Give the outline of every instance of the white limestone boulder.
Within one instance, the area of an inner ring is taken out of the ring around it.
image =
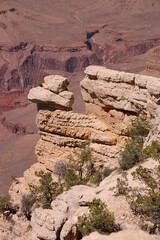
[[[59,75],[48,75],[50,76],[46,76],[44,79],[44,82],[43,87],[46,89],[58,94],[59,93],[63,91],[67,90],[67,88],[69,84],[69,83],[68,79],[63,77]]]

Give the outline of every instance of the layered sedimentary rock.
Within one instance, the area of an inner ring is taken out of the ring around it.
[[[118,164],[116,159],[121,149],[121,145],[117,142],[121,142],[118,135],[110,131],[108,125],[104,122],[100,120],[95,116],[90,116],[82,114],[72,112],[71,109],[73,102],[73,94],[67,90],[68,83],[67,79],[63,78],[60,76],[49,76],[44,79],[44,83],[42,87],[33,88],[30,92],[28,96],[29,100],[33,102],[37,103],[38,108],[38,112],[36,120],[37,125],[40,131],[39,132],[41,137],[36,147],[36,153],[38,157],[39,162],[43,163],[47,169],[54,170],[54,164],[59,160],[67,160],[68,156],[73,153],[76,148],[86,141],[90,141],[90,145],[93,150],[93,155],[96,162],[103,164],[115,166]],[[112,159],[112,163],[108,160]]]
[[[147,141],[149,142],[151,138],[158,139],[156,134],[159,123],[159,100],[160,92],[159,87],[160,79],[114,71],[99,67],[91,66],[86,69],[86,77],[81,83],[83,97],[85,101],[88,115],[75,113],[72,111],[73,99],[73,94],[67,90],[68,80],[59,76],[49,76],[44,79],[44,84],[40,87],[35,88],[30,91],[28,98],[37,104],[38,110],[36,122],[39,129],[40,139],[36,147],[36,152],[38,159],[38,163],[34,164],[24,173],[24,177],[16,180],[12,185],[10,189],[10,193],[13,200],[20,205],[23,196],[29,192],[29,185],[38,185],[39,179],[34,173],[40,171],[46,172],[50,170],[54,181],[58,177],[56,171],[57,163],[67,161],[70,154],[74,155],[79,148],[81,144],[87,141],[92,150],[92,155],[93,159],[97,165],[104,165],[113,168],[118,166],[118,160],[126,138],[126,129],[132,120],[137,116],[140,111],[146,112],[149,117],[156,117],[154,127],[150,133]],[[123,196],[117,196],[116,191],[117,178],[123,179],[123,175],[115,170],[109,177],[104,179],[97,188],[93,188],[86,186],[75,186],[70,190],[59,195],[51,204],[52,209],[37,209],[33,212],[31,220],[32,231],[30,233],[26,232],[25,238],[42,239],[54,240],[58,239],[67,240],[73,240],[77,239],[77,226],[78,216],[88,213],[88,203],[95,197],[100,199],[107,204],[109,211],[114,213],[116,221],[120,225],[122,229],[135,230],[139,230],[140,219],[134,215],[125,197]],[[147,186],[138,181],[133,181],[132,172],[137,168],[135,167],[127,172],[128,183],[129,188],[136,187],[140,190]],[[151,172],[158,168],[158,162],[151,159],[143,163],[143,167],[149,168]],[[140,236],[149,237],[140,232]],[[127,232],[126,238],[130,236]]]
[[[144,111],[151,115],[151,116],[155,116],[155,110],[159,104],[160,96],[160,78],[156,78],[148,76],[128,73],[110,70],[103,67],[89,66],[85,71],[86,77],[81,83],[82,92],[83,98],[86,103],[86,108],[89,113],[97,113],[99,116],[101,112],[96,111],[96,107],[100,106],[103,111],[108,113],[114,109],[114,110],[132,114],[136,114],[140,111]]]
[[[88,140],[93,152],[93,158],[97,165],[103,164],[111,168],[118,166],[118,160],[121,150],[125,143],[126,135],[126,129],[134,118],[141,112],[147,113],[148,117],[154,117],[160,98],[160,79],[141,75],[115,71],[107,69],[103,67],[94,66],[90,66],[85,70],[86,76],[81,82],[82,95],[85,102],[88,115],[76,113],[72,112],[72,107],[74,99],[73,94],[67,90],[69,82],[66,78],[55,75],[45,77],[43,86],[31,89],[28,96],[29,100],[37,104],[38,108],[38,112],[36,122],[39,129],[40,139],[36,147],[36,152],[39,162],[44,165],[47,169],[53,171],[56,163],[62,160],[67,161],[69,155],[73,153],[83,143]]]

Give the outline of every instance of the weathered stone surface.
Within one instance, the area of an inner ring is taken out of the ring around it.
[[[160,143],[160,108],[159,106],[156,110],[156,116],[153,122],[153,126],[144,144],[144,147],[151,145],[152,141],[159,141]]]
[[[28,95],[28,99],[33,102],[39,104],[49,104],[54,106],[55,104],[55,109],[57,106],[66,108],[67,109],[71,109],[73,102],[73,97],[69,99],[68,99],[50,91],[45,89],[42,87],[36,87],[31,89]]]
[[[59,75],[48,75],[50,76],[46,76],[44,79],[44,82],[43,87],[48,90],[50,90],[50,91],[58,94],[59,93],[63,91],[67,90],[67,88],[69,84],[69,83],[68,79],[63,77]]]
[[[39,208],[35,210],[32,216],[31,222],[32,230],[38,238],[41,238],[47,240],[55,240],[60,238],[62,240],[67,239],[67,236],[72,233],[70,233],[72,228],[74,228],[78,220],[78,216],[82,215],[87,213],[88,209],[83,207],[80,207],[79,201],[83,196],[89,201],[93,199],[95,195],[94,189],[91,188],[86,186],[76,186],[67,192],[65,192],[57,197],[51,204],[52,208],[51,210]],[[76,235],[76,229],[75,231],[75,237]],[[74,233],[73,231],[73,235],[74,237]]]
[[[24,236],[22,240],[39,240],[39,238],[37,238],[35,234],[32,232],[27,232]]]
[[[97,119],[96,117],[92,116],[88,116],[83,114],[56,110],[56,111],[52,112],[48,111],[42,111],[41,109],[37,115],[37,125],[40,130],[49,133],[53,134],[62,135],[68,137],[75,138],[73,139],[89,140],[110,145],[115,145],[116,143],[116,134],[112,133],[108,131],[108,126],[104,122]]]
[[[136,76],[136,74],[128,73],[117,71],[104,68],[106,67],[94,66],[88,66],[85,71],[85,74],[89,76],[89,78],[91,78],[103,80],[110,82],[110,81],[118,83],[121,82],[125,82],[131,84],[133,84]]]
[[[32,230],[36,235],[39,239],[40,238],[48,240],[55,240],[58,238],[59,232],[59,231],[63,225],[66,219],[66,216],[64,211],[63,210],[62,208],[60,212],[56,207],[54,210],[55,211],[48,209],[43,209],[39,208],[35,210],[32,216],[31,222]],[[61,213],[62,210],[62,215]]]
[[[77,231],[76,227],[78,220],[78,216],[86,215],[87,216],[89,212],[88,203],[92,201],[95,198],[101,199],[106,204],[109,211],[114,213],[116,223],[119,223],[122,230],[134,231],[135,232],[139,231],[139,223],[140,219],[134,215],[125,197],[116,195],[117,189],[115,188],[117,183],[117,178],[123,178],[123,174],[119,173],[118,171],[114,171],[110,176],[106,178],[101,182],[99,187],[93,188],[86,186],[81,185],[72,187],[69,191],[63,193],[56,197],[56,198],[51,205],[53,210],[40,209],[36,209],[32,217],[31,223],[33,231],[37,237],[42,238],[46,240],[55,239],[56,234],[61,224],[61,230],[57,236],[62,240],[68,240],[73,239],[77,240]],[[132,172],[137,168],[137,166],[127,171],[127,175],[129,187],[135,188],[139,190],[139,191],[145,188],[145,184],[137,180],[133,180]],[[158,162],[151,159],[142,164],[143,166],[148,168],[152,171],[158,167]],[[130,239],[128,235],[123,235],[125,238],[123,239]],[[114,236],[119,237],[119,233]]]
[[[87,75],[83,81],[81,81],[82,94],[84,99],[87,104],[90,103],[101,106],[101,107],[109,110],[112,108],[123,111],[128,112],[136,113],[140,110],[147,111],[152,115],[156,112],[151,111],[150,106],[146,104],[149,100],[152,105],[157,104],[159,100],[160,90],[160,78],[149,77],[147,76],[116,71],[110,70],[103,67],[89,66],[85,71],[86,75]]]
[[[108,236],[100,234],[96,232],[92,233],[88,236],[85,237],[81,240],[138,240],[136,239],[143,240],[159,240],[160,238],[159,236],[153,236],[144,232],[144,231],[139,230],[135,229],[136,230],[127,230],[121,231],[117,233],[112,233],[112,234]]]

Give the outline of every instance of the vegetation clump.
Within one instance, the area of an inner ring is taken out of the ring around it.
[[[136,215],[139,215],[145,220],[152,222],[154,227],[152,228],[152,232],[150,233],[155,233],[157,229],[160,231],[160,217],[159,219],[160,213],[160,193],[159,189],[160,177],[160,164],[157,169],[157,172],[156,177],[152,177],[152,173],[153,172],[148,169],[141,166],[138,167],[135,172],[132,173],[134,179],[137,179],[143,182],[147,187],[146,192],[134,191],[128,199],[130,204],[131,208]]]
[[[143,153],[143,147],[144,141],[148,134],[150,130],[150,126],[147,119],[146,115],[142,114],[137,117],[137,118],[132,124],[127,133],[128,139],[126,143],[126,146],[121,155],[120,162],[119,160],[120,165],[123,170],[127,170],[137,164],[143,161],[145,156]]]
[[[3,213],[6,211],[8,211],[12,212],[13,209],[10,197],[9,195],[4,195],[6,196],[0,197],[0,212]]]
[[[44,208],[51,208],[51,203],[56,197],[56,196],[69,189],[73,186],[82,184],[87,185],[98,184],[113,171],[108,168],[103,169],[102,165],[98,170],[96,170],[93,159],[91,150],[87,142],[79,147],[79,151],[76,151],[74,157],[70,155],[68,164],[65,164],[62,160],[55,165],[55,173],[59,176],[59,180],[55,182],[52,180],[52,176],[51,172],[44,173],[43,171],[37,172],[36,174],[39,178],[39,186],[30,186],[31,192],[34,197],[33,200],[33,204],[30,205],[25,195],[23,201],[26,202],[27,208],[26,210],[24,206],[24,212],[28,219],[30,216],[30,211],[34,203],[34,199],[36,199],[36,206],[40,206]]]
[[[70,155],[69,162],[66,167],[66,170],[64,180],[66,188],[67,189],[75,185],[85,184],[91,185],[93,184],[98,185],[105,177],[109,176],[114,169],[105,168],[101,165],[97,170],[96,168],[93,159],[92,155],[92,151],[88,144],[84,143],[86,144],[84,144],[80,146],[80,150],[75,153],[75,157],[71,156]]]
[[[18,210],[18,206],[13,206],[11,199],[9,195],[4,195],[6,196],[0,197],[0,213],[4,215],[2,216],[11,221],[11,218],[12,214],[16,214],[16,213]]]
[[[31,186],[31,192],[34,196],[35,200],[36,198],[36,203],[39,208],[40,206],[44,208],[50,209],[51,207],[51,203],[56,197],[58,195],[63,192],[63,188],[61,183],[59,182],[54,182],[52,179],[52,177],[51,172],[44,173],[43,171],[39,171],[41,172],[37,172],[36,175],[37,176],[40,178],[39,181],[39,185],[37,186]]]
[[[79,216],[78,219],[78,229],[82,235],[83,236],[88,235],[92,232],[97,231],[100,233],[105,234],[109,234],[116,231],[120,230],[119,226],[115,224],[115,219],[113,214],[109,212],[105,203],[104,203],[99,199],[94,198],[92,202],[89,203],[89,213],[88,217],[86,216]]]
[[[84,144],[85,145],[80,146],[80,151],[75,152],[75,158],[72,156],[69,157],[69,162],[67,165],[67,167],[65,175],[65,183],[67,188],[69,188],[75,185],[85,184],[89,181],[90,177],[94,174],[96,170],[95,171],[94,163],[92,159],[92,152],[88,145]]]
[[[160,158],[160,145],[159,141],[155,140],[156,141],[152,141],[151,145],[147,146],[143,151],[144,158],[148,158],[151,157],[156,160],[159,160]]]
[[[128,192],[128,180],[126,176],[125,175],[124,179],[117,178],[117,183],[116,188],[118,192],[117,191],[117,195],[122,195],[127,196]]]
[[[127,197],[126,198],[134,214],[140,216],[143,223],[146,222],[151,222],[153,226],[150,228],[149,232],[155,234],[158,230],[160,233],[160,193],[159,189],[160,177],[160,165],[158,166],[156,170],[153,171],[147,168],[145,168],[140,165],[136,169],[132,174],[134,180],[138,180],[142,182],[147,187],[139,188],[140,187],[133,188],[129,187],[127,176],[123,179],[117,179],[117,183],[116,188],[118,192],[119,195],[123,195]],[[144,224],[142,224],[142,228],[144,228]]]
[[[22,205],[21,210],[25,217],[29,220],[31,219],[31,215],[33,206],[36,202],[36,198],[35,195],[34,195],[31,193],[30,193],[26,195],[23,195],[21,202]]]
[[[43,84],[41,80],[40,80],[36,83],[36,87],[43,87]]]

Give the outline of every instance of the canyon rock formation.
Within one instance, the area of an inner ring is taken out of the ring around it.
[[[126,130],[131,122],[139,112],[146,112],[150,118],[155,116],[155,112],[158,106],[160,89],[159,90],[160,79],[141,75],[115,71],[106,69],[103,67],[90,66],[85,70],[86,76],[81,82],[82,95],[85,102],[86,108],[88,115],[77,113],[73,113],[71,109],[73,102],[73,97],[72,93],[67,91],[68,81],[60,76],[49,76],[44,79],[44,83],[42,87],[38,87],[31,89],[28,97],[30,101],[37,103],[38,111],[36,123],[39,129],[39,133],[41,137],[36,147],[36,152],[39,162],[44,164],[50,170],[54,171],[55,160],[65,160],[69,154],[74,152],[74,149],[86,140],[90,141],[90,145],[93,150],[93,154],[96,162],[108,166],[116,167],[118,163],[117,159],[125,142]]]
[[[118,166],[118,158],[125,144],[127,128],[135,118],[140,111],[147,113],[148,117],[153,118],[155,117],[159,102],[159,97],[160,91],[159,87],[160,79],[141,75],[115,71],[106,69],[104,67],[90,66],[85,70],[86,76],[81,82],[82,95],[86,104],[87,115],[71,112],[74,98],[72,93],[67,90],[69,83],[67,79],[57,75],[45,77],[43,86],[31,89],[28,98],[37,104],[38,113],[36,119],[37,126],[39,130],[40,139],[37,144],[35,151],[39,162],[32,166],[29,174],[28,169],[24,175],[30,182],[35,170],[40,167],[55,172],[56,164],[62,161],[67,161],[70,154],[74,154],[75,150],[79,148],[81,144],[88,141],[93,153],[94,160],[97,166],[104,165],[108,167],[113,168]]]
[[[81,88],[87,111],[87,115],[73,112],[72,109],[74,98],[72,93],[68,91],[68,80],[58,75],[51,75],[46,77],[42,86],[31,89],[28,96],[29,100],[37,104],[37,111],[36,121],[39,131],[40,139],[37,144],[35,150],[37,156],[38,162],[32,165],[28,170],[24,172],[24,177],[16,179],[10,188],[9,192],[15,204],[21,205],[21,201],[23,196],[29,193],[29,186],[39,184],[39,177],[34,174],[41,170],[44,172],[51,171],[53,180],[58,180],[57,167],[62,161],[67,162],[70,155],[74,155],[79,148],[81,144],[87,141],[92,150],[93,159],[97,166],[106,166],[110,168],[114,168],[119,166],[118,160],[121,152],[125,144],[126,134],[126,129],[136,117],[139,112],[145,112],[150,119],[155,119],[152,129],[145,144],[147,145],[150,139],[158,140],[159,135],[156,134],[159,124],[159,99],[160,91],[159,87],[160,79],[143,75],[133,74],[111,70],[96,66],[88,66],[85,71],[86,76],[81,82]],[[135,216],[131,210],[126,200],[123,196],[117,196],[113,190],[116,185],[116,179],[124,177],[118,171],[114,171],[109,177],[103,180],[97,188],[93,188],[86,186],[76,186],[67,192],[61,193],[52,203],[52,209],[47,210],[39,208],[33,212],[31,220],[32,231],[28,232],[28,223],[22,219],[18,221],[24,221],[24,227],[23,234],[20,230],[18,240],[25,232],[25,236],[41,239],[56,240],[57,237],[64,240],[69,239],[77,239],[77,234],[76,227],[78,216],[88,213],[88,204],[94,197],[99,198],[107,204],[109,210],[115,214],[116,222],[125,230],[139,229],[139,223],[140,219]],[[136,186],[143,189],[144,185],[139,182],[133,182],[132,172],[136,167],[127,172],[129,187]],[[158,162],[150,159],[142,165],[153,170],[157,168]],[[144,239],[148,237],[144,235]]]

